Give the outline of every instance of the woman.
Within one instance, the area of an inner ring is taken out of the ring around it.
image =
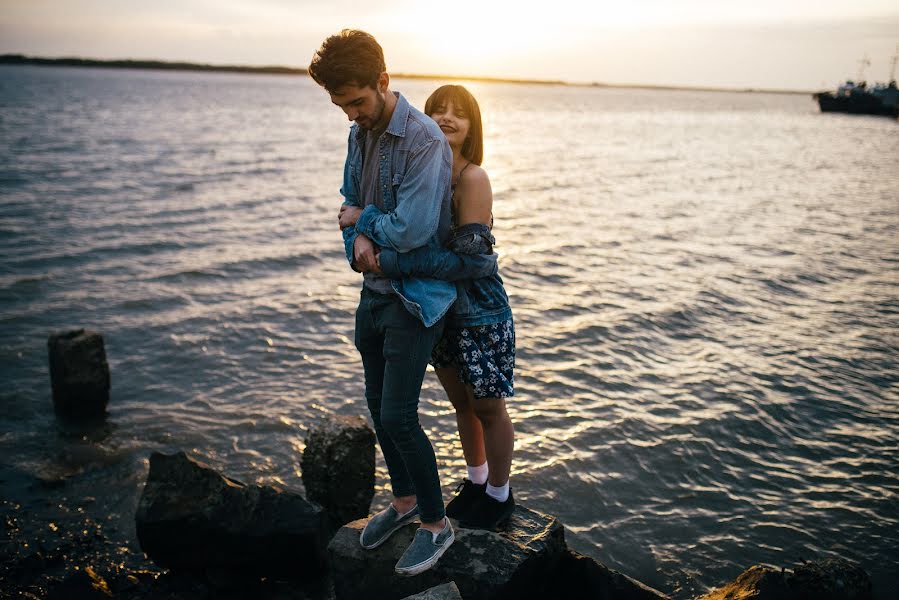
[[[447,516],[459,518],[463,527],[494,529],[511,516],[515,504],[509,482],[515,431],[505,407],[505,398],[514,395],[513,382],[515,340],[512,313],[499,273],[490,276],[456,283],[459,297],[451,310],[444,334],[432,353],[432,361],[439,379],[454,407],[468,473],[459,488],[459,492],[446,507]],[[464,86],[446,85],[437,89],[427,100],[424,112],[436,121],[446,136],[453,153],[453,234],[448,248],[462,254],[492,254],[492,191],[486,171],[480,166],[483,156],[483,135],[480,111],[476,100]]]
[[[451,309],[443,336],[432,352],[432,361],[439,379],[454,407],[468,475],[458,487],[457,494],[446,507],[446,515],[459,519],[463,527],[494,529],[510,517],[515,505],[509,482],[514,436],[513,426],[506,409],[505,398],[512,397],[515,344],[513,318],[502,280],[494,268],[491,275],[456,282],[458,299]],[[439,88],[427,99],[424,112],[437,122],[449,142],[453,155],[453,232],[447,248],[460,256],[473,254],[492,255],[492,193],[489,178],[480,164],[483,156],[483,131],[478,103],[467,89],[458,85],[447,85]],[[415,252],[403,256],[385,248],[379,255],[381,268],[388,277],[435,275],[415,262]]]

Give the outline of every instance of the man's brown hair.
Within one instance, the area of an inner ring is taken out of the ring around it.
[[[344,29],[338,34],[328,37],[314,54],[308,70],[309,75],[329,93],[333,93],[345,85],[355,85],[359,87],[371,87],[377,90],[378,80],[381,73],[387,72],[382,48],[372,35],[360,30]]]

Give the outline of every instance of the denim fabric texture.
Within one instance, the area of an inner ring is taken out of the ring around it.
[[[503,322],[512,318],[510,303],[498,270],[489,268],[491,263],[481,262],[476,256],[497,258],[492,248],[496,241],[488,226],[478,223],[464,224],[454,230],[446,248],[424,248],[408,254],[399,254],[388,249],[382,250],[380,259],[382,268],[388,277],[395,278],[414,274],[423,276],[442,277],[455,281],[457,298],[449,313],[448,325],[461,328]],[[474,277],[468,278],[467,273]]]
[[[363,288],[356,314],[355,343],[361,355],[365,374],[365,395],[388,470],[393,494],[399,496],[416,495],[422,522],[439,521],[445,514],[435,454],[418,418],[419,395],[426,367],[433,348],[443,331],[444,319],[427,328],[407,311],[396,296],[379,294]]]
[[[485,277],[456,281],[457,299],[450,312],[448,323],[455,327],[470,327],[503,322],[512,318],[512,312],[501,276],[497,272]],[[488,255],[493,253],[494,238],[489,227],[479,223],[469,223],[461,226],[454,230],[447,246],[450,251],[462,255]]]
[[[380,254],[380,266],[385,276],[395,280],[410,277],[427,277],[450,281],[488,277],[498,273],[497,254],[458,254],[444,248],[422,247],[409,252],[399,253],[390,249],[383,249]]]
[[[348,260],[352,266],[354,241],[361,232],[380,247],[405,252],[421,247],[442,248],[449,237],[451,225],[451,187],[452,153],[444,135],[434,121],[410,105],[401,94],[395,93],[397,101],[392,117],[378,144],[379,182],[385,210],[381,211],[374,204],[364,208],[355,226],[343,230],[345,249]],[[451,282],[430,278],[411,277],[393,280],[391,284],[407,310],[427,327],[434,325],[445,315],[456,298],[456,288]],[[344,204],[361,207],[362,149],[367,131],[354,124],[350,131],[341,192],[344,198]]]

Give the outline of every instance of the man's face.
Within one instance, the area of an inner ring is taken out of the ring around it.
[[[382,124],[385,102],[385,93],[368,86],[362,87],[352,84],[348,84],[337,89],[334,93],[330,93],[331,101],[343,110],[349,120],[368,130],[379,128]]]

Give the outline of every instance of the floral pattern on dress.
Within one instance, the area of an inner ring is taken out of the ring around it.
[[[473,327],[455,328],[447,327],[443,336],[434,347],[431,361],[435,368],[456,367],[461,382],[472,387],[475,398],[505,398],[514,396],[515,337],[513,320],[509,319],[502,322]]]

